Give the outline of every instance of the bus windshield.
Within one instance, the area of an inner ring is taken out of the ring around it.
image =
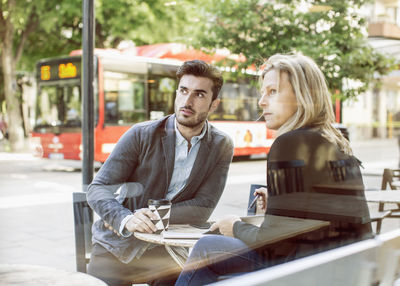
[[[80,127],[82,119],[81,106],[81,94],[79,85],[47,85],[45,86],[41,86],[37,99],[36,121],[35,128],[70,127]]]

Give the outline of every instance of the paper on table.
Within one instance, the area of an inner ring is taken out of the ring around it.
[[[163,233],[163,238],[170,239],[198,239],[202,237],[203,235],[203,233],[187,232],[180,232],[170,231],[166,231],[164,232]]]
[[[179,230],[181,229],[164,231],[162,234],[164,239],[199,239],[204,236],[206,235],[213,234],[221,234],[218,229],[211,231],[209,229],[205,229],[195,228],[191,227],[193,228],[187,230],[185,229]],[[257,215],[255,216],[251,216],[241,217],[242,221],[259,226],[260,226],[262,222],[264,219],[264,215]]]
[[[215,231],[210,231],[210,227],[213,223],[209,223],[207,224],[208,228],[201,227],[201,228],[197,227],[193,227],[193,225],[192,224],[189,228],[185,227],[171,228],[169,230],[162,233],[163,237],[163,238],[170,239],[199,239],[203,236],[209,234],[220,234],[219,229],[213,230]]]

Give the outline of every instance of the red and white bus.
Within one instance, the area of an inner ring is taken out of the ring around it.
[[[160,54],[160,47],[156,45],[152,51],[150,45],[144,48],[138,47],[134,53],[130,50],[95,50],[95,80],[94,84],[95,120],[95,152],[94,157],[95,161],[104,162],[111,152],[120,136],[134,124],[142,121],[153,120],[174,112],[173,108],[177,84],[175,74],[178,67],[182,64],[182,60],[201,57],[191,51],[187,53],[176,53],[165,58],[166,53]],[[35,126],[31,134],[38,156],[53,159],[67,159],[80,160],[82,155],[81,134],[82,108],[81,81],[81,51],[72,51],[70,56],[40,60],[37,65],[37,94],[35,116]],[[267,154],[273,139],[273,131],[267,130],[264,122],[255,122],[260,114],[257,104],[257,88],[244,79],[243,82],[226,82],[221,91],[221,102],[218,109],[208,117],[211,124],[230,135],[234,142],[235,147],[234,156],[247,156],[255,154]],[[210,55],[203,54],[205,60],[210,61]],[[137,51],[146,53],[152,57],[140,55]]]

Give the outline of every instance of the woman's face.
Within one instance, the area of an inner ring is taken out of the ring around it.
[[[281,79],[278,86],[278,75],[279,71],[275,69],[272,69],[266,73],[262,84],[261,95],[262,95],[258,103],[263,110],[263,114],[266,122],[267,128],[275,130],[279,129],[297,110],[297,100],[289,80],[288,74],[285,72],[281,72],[279,79]]]

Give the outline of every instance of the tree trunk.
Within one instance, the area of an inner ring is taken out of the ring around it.
[[[22,120],[20,110],[20,103],[16,95],[16,85],[15,64],[13,56],[13,48],[12,44],[13,40],[13,29],[8,26],[3,40],[2,49],[2,62],[4,82],[4,90],[6,101],[6,106],[8,118],[8,127],[9,139],[12,151],[22,151],[24,147],[24,133],[22,127]]]

